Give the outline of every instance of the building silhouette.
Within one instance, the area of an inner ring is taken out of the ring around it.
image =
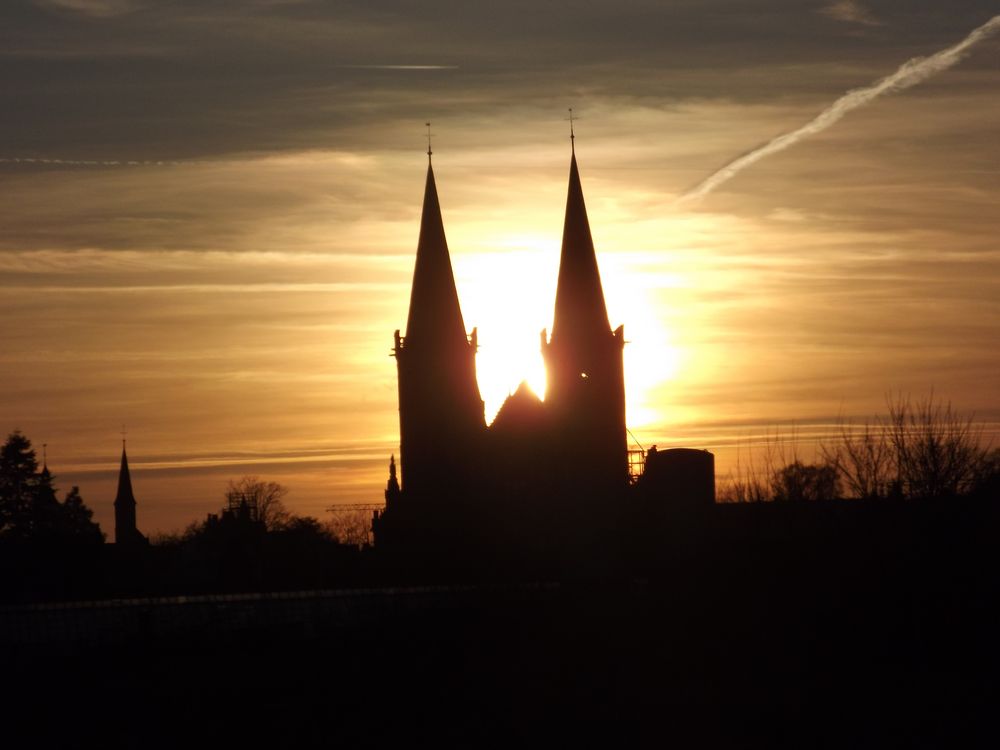
[[[393,455],[383,510],[374,514],[372,527],[377,547],[400,551],[429,548],[478,554],[496,545],[528,552],[592,542],[608,533],[608,524],[620,523],[631,485],[627,439],[623,361],[624,329],[611,329],[573,143],[572,148],[552,331],[541,330],[540,343],[548,378],[544,401],[524,383],[504,402],[491,425],[487,425],[476,377],[477,329],[467,332],[453,274],[429,149],[423,208],[405,335],[395,331],[393,352],[398,372],[400,435],[399,476]],[[642,497],[654,496],[660,481],[647,481]]]
[[[400,423],[400,471],[402,479],[399,502],[387,502],[387,513],[391,514],[380,527],[391,536],[405,527],[407,537],[426,536],[449,526],[469,524],[464,516],[469,507],[463,496],[474,481],[480,464],[486,427],[483,402],[477,384],[475,360],[477,345],[476,329],[467,337],[460,306],[443,225],[432,165],[429,159],[420,231],[405,336],[395,331],[393,354],[397,365]]]
[[[131,481],[126,451],[125,441],[123,438],[121,460],[116,497],[114,502],[115,522],[115,544],[121,547],[130,547],[146,545],[149,540],[137,529],[136,520],[136,504]]]

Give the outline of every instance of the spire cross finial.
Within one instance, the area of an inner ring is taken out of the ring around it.
[[[571,149],[574,154],[575,152],[575,141],[574,122],[580,118],[578,116],[574,116],[573,112],[573,108],[568,108],[569,115],[568,120],[570,124],[571,140]]]
[[[432,136],[430,128],[431,128],[431,122],[426,122],[425,124],[427,128],[427,136],[428,146],[427,153],[429,161],[430,162],[432,154],[432,146],[431,142]]]
[[[124,423],[122,426],[121,433],[122,437],[123,449],[124,449],[126,441],[126,437],[127,433]]]

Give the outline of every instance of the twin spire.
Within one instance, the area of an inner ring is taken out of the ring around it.
[[[465,329],[448,249],[432,166],[429,160],[427,174],[421,222],[406,331],[406,340],[409,345],[431,346],[440,343],[449,347],[467,342]],[[428,155],[430,160],[431,151],[429,146]]]
[[[450,347],[468,343],[445,234],[431,160],[432,155],[430,125],[428,122],[428,166],[419,237],[406,331],[406,342],[411,345]],[[552,333],[552,340],[590,336],[611,331],[575,155],[574,117],[570,109],[571,145],[571,162]]]
[[[611,331],[610,326],[576,159],[572,153],[552,331],[553,341],[570,337],[590,337]]]

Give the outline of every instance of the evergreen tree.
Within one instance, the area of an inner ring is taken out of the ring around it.
[[[36,455],[29,440],[18,431],[14,431],[0,449],[0,538],[53,542],[102,543],[104,538],[99,526],[92,519],[92,512],[84,503],[77,487],[73,487],[63,502],[58,500],[53,477],[46,467],[39,471]]]
[[[103,543],[104,537],[98,524],[92,520],[93,513],[84,503],[77,486],[72,486],[61,506],[61,535],[67,540],[85,543]]]
[[[13,431],[0,450],[0,535],[12,537],[27,537],[31,535],[33,503],[39,484],[38,464],[35,453],[29,440],[18,431]]]
[[[29,516],[30,527],[27,535],[34,539],[46,539],[60,536],[60,530],[63,525],[62,508],[57,498],[54,479],[45,466],[35,479],[33,504]]]

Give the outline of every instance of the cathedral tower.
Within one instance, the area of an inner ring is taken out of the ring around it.
[[[524,384],[507,400],[488,429],[476,377],[476,330],[467,336],[455,284],[432,167],[429,163],[405,337],[396,330],[394,352],[398,372],[400,435],[399,477],[391,460],[384,509],[372,518],[376,544],[398,549],[440,550],[446,560],[475,558],[489,547],[502,555],[512,550],[545,558],[555,550],[582,549],[606,532],[601,504],[618,497],[628,484],[623,363],[623,327],[611,331],[574,150],[572,155],[552,335],[542,331],[542,352],[548,376],[544,403]]]
[[[407,501],[420,496],[426,502],[452,492],[468,491],[467,482],[472,476],[485,426],[483,401],[478,387],[475,361],[477,346],[476,329],[467,337],[447,245],[429,150],[428,166],[422,215],[405,337],[396,330],[393,354],[397,361],[400,423],[400,473],[402,495]]]
[[[567,486],[585,488],[589,491],[606,492],[624,487],[628,480],[623,361],[623,326],[611,331],[574,149],[572,153],[558,280],[551,337],[542,332],[542,352],[547,371],[546,408],[553,439],[558,444],[560,480]]]

